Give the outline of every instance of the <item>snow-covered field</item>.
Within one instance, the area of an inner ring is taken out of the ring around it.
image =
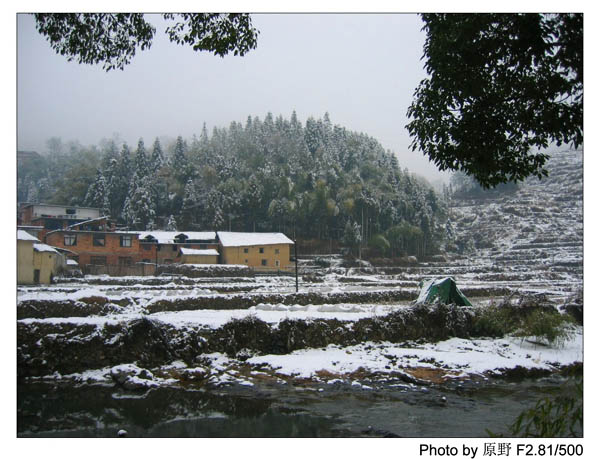
[[[231,384],[254,385],[258,374],[263,378],[266,370],[273,380],[285,384],[288,377],[330,382],[341,381],[371,387],[360,378],[361,371],[382,376],[403,374],[408,379],[442,382],[446,380],[482,377],[516,367],[550,370],[583,361],[582,327],[575,327],[567,340],[553,347],[532,344],[522,338],[507,337],[500,339],[465,339],[453,338],[438,342],[366,342],[349,346],[330,345],[325,347],[302,349],[281,355],[248,353],[241,358],[214,352],[196,357],[203,363],[198,367],[178,361],[149,370],[152,377],[139,378],[135,370],[136,362],[124,362],[114,367],[90,368],[86,371],[60,375],[57,371],[42,378],[97,382],[111,382],[122,365],[131,365],[129,383],[139,388],[180,382],[167,374],[173,369],[186,374],[201,374],[207,383],[216,385]],[[143,317],[179,329],[218,329],[234,319],[254,318],[276,327],[285,319],[311,321],[322,319],[336,319],[344,323],[352,323],[362,319],[380,317],[411,305],[411,301],[385,303],[289,304],[264,302],[248,308],[163,311],[149,313],[146,307],[162,300],[172,301],[203,297],[211,299],[271,294],[278,294],[277,299],[295,294],[294,278],[257,277],[231,280],[201,279],[186,285],[165,279],[161,285],[149,285],[149,279],[128,279],[129,285],[117,285],[125,279],[116,279],[114,284],[94,285],[95,278],[86,278],[87,285],[71,282],[48,287],[18,288],[18,304],[34,301],[62,302],[71,301],[77,304],[90,298],[105,298],[111,305],[126,299],[128,304],[113,313],[75,317],[24,318],[18,321],[23,325],[59,324],[66,325],[93,325],[99,330],[109,325],[126,324]],[[410,290],[416,299],[419,289],[408,279],[414,273],[401,276],[354,274],[351,279],[341,274],[329,273],[318,283],[300,282],[300,293],[336,294],[345,292]],[[530,293],[543,292],[559,307],[581,286],[576,282],[566,282],[558,286],[542,281],[539,288],[530,289]],[[471,283],[459,284],[459,288],[467,287],[474,291],[493,287],[494,281],[477,282],[475,274],[466,274]],[[498,297],[469,297],[475,305],[485,306],[498,301]],[[523,286],[517,278],[513,281],[498,281],[505,288],[517,291]],[[240,288],[236,293],[219,293],[225,286]]]
[[[19,287],[17,292],[18,310],[28,310],[17,323],[32,330],[38,325],[95,326],[97,330],[146,318],[175,329],[196,330],[217,330],[236,319],[253,318],[276,328],[285,320],[313,321],[335,319],[345,324],[381,317],[409,306],[419,295],[419,282],[439,277],[454,276],[458,286],[475,306],[485,307],[499,302],[510,295],[534,295],[559,309],[581,294],[583,276],[582,178],[581,152],[572,152],[550,159],[551,177],[543,181],[529,180],[514,194],[495,198],[457,202],[451,211],[456,238],[474,238],[475,252],[449,255],[446,261],[425,262],[403,267],[374,267],[364,262],[357,268],[344,268],[340,256],[321,257],[330,267],[310,270],[305,266],[306,278],[300,277],[300,293],[296,294],[294,277],[198,278],[190,279],[180,276],[116,278],[101,276],[67,280],[52,286]],[[247,367],[268,368],[273,377],[319,378],[326,373],[331,381],[362,370],[374,373],[401,372],[423,376],[423,369],[435,370],[436,378],[463,378],[487,374],[515,367],[549,369],[582,361],[582,327],[575,325],[569,339],[555,347],[535,346],[522,338],[482,339],[469,340],[454,338],[438,342],[365,342],[342,347],[332,344],[326,347],[300,349],[283,355],[263,355],[250,352],[243,359],[213,352],[196,357],[204,362],[202,371],[211,373],[212,382],[237,380],[244,384],[252,384],[253,374]],[[52,317],[36,313],[41,303],[69,304],[70,311],[85,310],[91,303],[97,308],[81,314],[58,312]],[[102,379],[111,374],[110,368],[88,368]],[[172,362],[173,366],[185,365],[187,373],[195,371],[193,365]],[[153,368],[156,374],[150,381],[160,381],[161,368]],[[72,377],[95,379],[80,372]],[[59,377],[54,373],[45,377]]]

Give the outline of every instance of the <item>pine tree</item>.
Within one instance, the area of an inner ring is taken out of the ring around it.
[[[353,222],[349,220],[345,224],[344,232],[342,238],[342,243],[349,247],[353,249],[359,246],[362,240],[361,228],[357,222]]]
[[[166,230],[169,231],[177,231],[177,223],[175,217],[171,214],[169,217],[169,218],[166,225]]]
[[[138,140],[138,146],[136,150],[134,164],[135,171],[137,172],[139,177],[146,177],[149,173],[149,160],[147,156],[145,148],[143,139]]]
[[[105,201],[106,189],[106,182],[103,174],[101,170],[97,170],[95,179],[89,187],[85,196],[84,201],[85,205],[92,207],[100,208],[104,206]]]
[[[153,227],[156,215],[155,208],[150,187],[150,177],[140,177],[135,170],[130,185],[129,193],[125,203],[123,213],[123,217],[128,225],[134,229],[139,230],[144,230]]]
[[[180,219],[180,224],[183,229],[189,229],[194,222],[194,216],[197,210],[198,204],[196,198],[196,190],[193,182],[190,178],[185,186]]]
[[[187,147],[182,137],[178,135],[173,154],[170,160],[170,165],[174,176],[179,183],[185,185],[190,177],[190,165],[186,153]]]
[[[149,163],[149,169],[152,174],[156,173],[164,164],[164,156],[160,142],[157,136],[154,142],[152,152]]]

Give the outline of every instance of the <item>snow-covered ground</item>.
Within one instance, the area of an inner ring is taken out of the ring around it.
[[[390,269],[372,267],[365,261],[359,268],[343,269],[340,256],[328,256],[329,268],[313,269],[307,278],[300,277],[300,293],[320,295],[319,304],[296,304],[294,277],[200,278],[189,279],[182,276],[113,278],[94,276],[50,286],[18,287],[17,304],[37,301],[64,302],[85,306],[95,297],[114,307],[96,315],[80,317],[22,318],[20,324],[90,324],[100,328],[145,317],[177,329],[215,330],[232,320],[253,317],[275,327],[285,319],[303,320],[334,319],[348,323],[382,316],[409,305],[419,294],[418,282],[449,276],[454,277],[458,286],[475,306],[487,306],[512,293],[544,295],[547,302],[558,307],[567,303],[583,288],[583,239],[581,185],[581,153],[573,152],[551,158],[550,165],[555,174],[543,181],[529,180],[514,194],[491,199],[457,202],[452,211],[457,237],[480,236],[476,243],[483,245],[476,252],[449,256],[447,260]],[[286,382],[284,377],[321,378],[327,373],[328,382],[361,371],[380,373],[404,372],[415,376],[415,369],[435,371],[436,378],[463,378],[489,374],[515,367],[548,369],[583,361],[582,327],[575,327],[570,338],[559,346],[550,347],[535,345],[521,338],[483,339],[468,340],[455,338],[439,342],[379,343],[369,342],[343,347],[334,345],[298,350],[286,355],[248,355],[242,361],[214,353],[197,357],[205,362],[198,369],[179,362],[171,362],[172,370],[206,373],[212,382],[251,384],[256,374],[268,370],[273,378]],[[326,301],[338,294],[402,292],[409,299],[394,301]],[[260,298],[250,307],[240,308],[234,304],[222,309],[213,308],[185,310],[186,300],[235,301]],[[95,368],[70,376],[80,380],[107,380],[119,369]],[[160,375],[163,366],[150,378],[153,384],[173,384],[172,378]],[[150,308],[162,302],[179,302],[176,310]]]

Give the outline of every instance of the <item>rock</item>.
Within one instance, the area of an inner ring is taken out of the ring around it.
[[[140,368],[133,364],[123,364],[111,368],[111,376],[116,383],[128,390],[135,390],[146,389],[152,387],[157,387],[158,383],[154,379],[154,375],[147,369]]]

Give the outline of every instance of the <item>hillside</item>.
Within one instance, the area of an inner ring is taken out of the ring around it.
[[[234,122],[227,128],[215,128],[211,135],[203,128],[200,136],[195,136],[188,142],[180,136],[174,144],[163,147],[157,138],[149,149],[141,138],[136,149],[110,141],[99,147],[75,148],[70,152],[56,151],[37,162],[19,162],[17,189],[19,201],[100,208],[120,225],[139,230],[155,229],[252,231],[283,232],[294,238],[327,241],[345,241],[345,245],[356,246],[361,239],[364,245],[374,237],[391,232],[395,237],[389,244],[411,254],[434,253],[440,237],[436,232],[444,218],[445,204],[429,184],[402,168],[393,152],[385,150],[376,139],[331,123],[327,114],[321,119],[308,118],[303,125],[294,112],[289,120],[269,114],[263,119],[249,117],[244,125]]]
[[[489,272],[478,276],[491,278],[490,272],[498,272],[497,278],[513,279],[523,281],[523,287],[552,284],[554,288],[572,290],[581,286],[583,274],[583,159],[580,150],[554,154],[549,160],[547,166],[549,174],[545,179],[529,178],[512,192],[503,194],[488,193],[477,198],[465,198],[453,200],[450,214],[456,242],[460,242],[465,248],[462,255],[451,256],[454,266],[461,266],[463,274],[478,277],[477,272]]]

